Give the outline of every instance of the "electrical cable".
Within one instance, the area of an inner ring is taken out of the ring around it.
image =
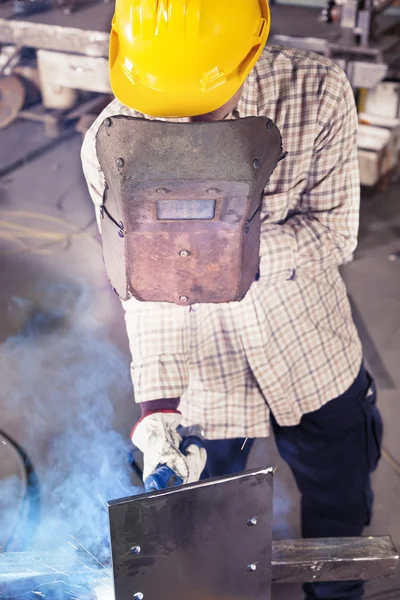
[[[9,250],[3,250],[2,254],[14,254],[20,252],[27,252],[40,255],[50,255],[67,250],[75,239],[90,239],[98,243],[97,235],[97,229],[90,232],[89,228],[95,223],[94,217],[85,227],[81,228],[76,225],[62,218],[43,213],[27,211],[0,211],[0,239],[9,242],[17,246]],[[42,221],[43,227],[32,226],[32,221]],[[25,221],[29,220],[29,224],[19,222],[20,220]],[[51,225],[46,229],[45,224]]]
[[[40,506],[40,488],[38,476],[28,455],[24,449],[14,440],[2,430],[0,430],[0,436],[5,439],[7,443],[14,449],[22,460],[25,470],[27,485],[27,489],[18,515],[15,521],[14,530],[9,538],[5,543],[3,547],[3,552],[7,551],[16,534],[17,526],[21,524],[22,517],[26,509],[28,525],[24,530],[22,538],[24,548],[27,547],[35,532],[38,521]]]
[[[396,474],[400,476],[400,463],[384,448],[382,448],[382,456],[395,472]]]

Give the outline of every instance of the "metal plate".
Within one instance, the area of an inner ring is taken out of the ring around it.
[[[131,600],[136,597],[145,600],[172,600],[181,599],[200,600],[270,600],[272,527],[272,469],[258,469],[238,475],[214,479],[169,490],[134,497],[110,503],[109,510],[116,600]],[[255,517],[255,525],[249,521]]]

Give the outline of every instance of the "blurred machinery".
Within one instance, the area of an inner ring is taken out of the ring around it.
[[[380,182],[386,187],[392,173],[398,168],[398,159],[400,148],[400,113],[399,109],[400,73],[400,17],[387,11],[395,4],[394,0],[328,0],[323,10],[294,6],[274,6],[272,43],[316,52],[332,59],[345,71],[356,93],[359,108],[360,124],[358,143],[361,181],[363,185],[373,186]],[[387,77],[395,81],[382,83]]]
[[[33,119],[44,123],[47,136],[59,137],[64,123],[78,121],[78,128],[83,134],[111,95],[108,73],[108,46],[110,25],[114,9],[114,0],[0,0],[0,111],[0,130],[17,118]],[[360,132],[360,159],[363,184],[373,185],[397,163],[399,136],[398,112],[388,115],[390,121],[376,121],[380,111],[371,105],[382,105],[381,96],[383,89],[379,84],[389,78],[400,82],[400,15],[388,10],[399,0],[327,0],[325,7],[272,3],[272,29],[269,43],[313,51],[332,59],[345,71],[357,95],[363,126]],[[391,95],[399,99],[397,83],[391,90]],[[32,59],[26,61],[26,48]],[[39,89],[42,99],[38,103]]]
[[[394,4],[394,0],[329,0],[322,11],[309,8],[291,7],[292,17],[288,12],[288,6],[275,7],[272,42],[282,45],[314,51],[332,59],[345,71],[354,88],[373,88],[388,75],[391,70],[395,70],[400,56],[400,17],[386,14],[388,9]],[[296,19],[296,32],[291,24]],[[284,19],[288,24],[285,29]]]
[[[0,3],[0,41],[2,45],[0,57],[0,128],[7,126],[17,118],[40,121],[44,124],[46,134],[50,137],[60,137],[64,124],[76,121],[86,115],[96,115],[107,102],[111,90],[108,78],[108,41],[110,24],[113,12],[113,4],[88,0],[7,0]],[[41,97],[31,98],[34,86]],[[30,87],[30,96],[26,91]]]

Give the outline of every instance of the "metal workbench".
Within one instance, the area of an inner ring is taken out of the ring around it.
[[[70,11],[60,8],[30,16],[13,16],[11,1],[0,3],[0,43],[31,47],[41,49],[97,57],[108,57],[109,33],[115,3],[112,1],[78,6]],[[321,12],[321,7],[299,6],[276,4],[271,7],[272,17],[272,27],[269,42],[312,50],[334,58],[335,48],[341,50],[340,23],[325,24],[318,18]],[[346,71],[355,88],[361,82],[365,84],[366,74],[371,81],[370,88],[386,76],[391,56],[399,42],[399,36],[387,34],[367,49],[367,61],[351,58],[352,65],[347,58],[337,61]],[[398,17],[381,16],[386,28],[397,21]]]
[[[93,4],[86,7],[79,7],[69,13],[61,8],[24,17],[12,17],[12,1],[0,3],[0,43],[73,53],[83,54],[96,57],[108,57],[109,34],[114,8],[114,2]]]
[[[0,3],[0,42],[66,52],[75,52],[91,56],[108,57],[109,32],[114,9],[114,2],[93,4],[86,7],[80,7],[69,14],[65,13],[62,8],[25,17],[12,18],[12,1]],[[339,28],[335,25],[331,26],[318,22],[318,15],[321,9],[311,7],[279,6],[271,6],[272,16],[272,24],[271,37],[275,34],[282,34],[290,36],[305,37],[312,36],[317,38],[334,40]]]
[[[0,42],[68,52],[84,53],[93,56],[108,57],[108,48],[109,32],[114,9],[114,1],[102,2],[78,7],[69,14],[61,8],[25,17],[12,18],[12,1],[0,3]],[[304,38],[311,37],[334,42],[340,32],[339,23],[327,24],[319,21],[318,16],[321,11],[321,7],[279,5],[272,5],[271,10],[272,17],[270,40],[275,35],[281,35]],[[386,17],[386,22],[396,22],[397,17]]]
[[[80,7],[68,14],[61,8],[25,17],[12,18],[12,1],[0,3],[0,42],[37,48],[67,52],[73,52],[99,57],[108,57],[109,34],[114,8],[114,2],[92,4],[86,7]],[[338,25],[329,25],[317,21],[321,8],[304,7],[281,5],[275,5],[271,7],[272,17],[271,39],[276,35],[281,35],[305,38],[310,36],[323,40],[334,41],[340,31]]]

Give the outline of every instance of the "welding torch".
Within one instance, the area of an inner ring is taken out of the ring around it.
[[[171,468],[164,464],[165,465],[159,465],[155,471],[145,479],[144,484],[145,492],[150,492],[175,487],[182,485],[183,481]],[[191,425],[193,426],[185,427],[179,426],[177,430],[182,439],[179,449],[185,455],[187,450],[191,445],[195,445],[200,448],[204,448],[204,431],[200,425]]]

